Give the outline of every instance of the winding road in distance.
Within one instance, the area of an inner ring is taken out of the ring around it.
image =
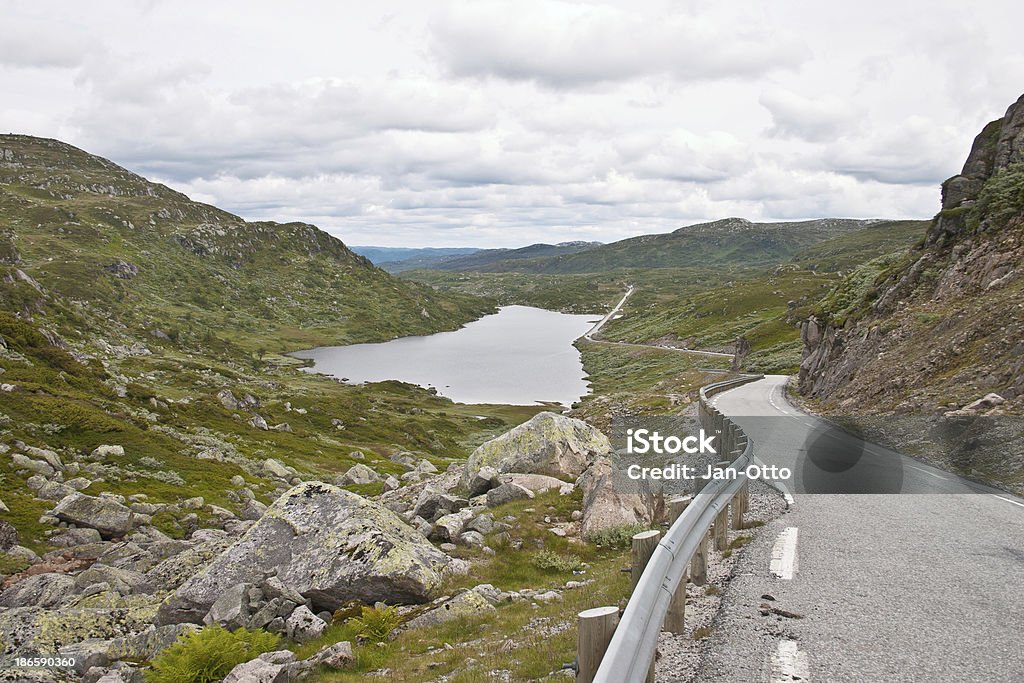
[[[1024,501],[1010,494],[983,486],[835,430],[827,421],[802,412],[785,399],[785,376],[771,376],[715,396],[717,407],[741,425],[754,441],[757,460],[794,471],[786,491],[791,510],[772,522],[742,556],[726,595],[697,681],[1021,681],[1024,664]],[[758,608],[765,603],[803,617],[762,616]]]

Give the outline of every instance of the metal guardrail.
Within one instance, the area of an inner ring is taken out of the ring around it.
[[[764,376],[745,376],[701,387],[698,411],[700,423],[705,429],[721,431],[722,456],[739,454],[731,464],[740,474],[735,480],[713,480],[697,494],[667,531],[650,556],[624,611],[602,656],[597,654],[600,664],[595,673],[580,670],[580,680],[597,683],[630,683],[652,680],[653,663],[658,637],[692,559],[705,540],[713,524],[720,525],[727,516],[728,507],[748,482],[743,470],[753,461],[753,444],[739,428],[714,407],[708,399],[715,394],[758,379]],[[601,647],[605,643],[583,634],[584,615],[601,612],[606,621],[600,628],[608,630],[606,607],[581,613],[580,643],[588,642],[588,647]]]

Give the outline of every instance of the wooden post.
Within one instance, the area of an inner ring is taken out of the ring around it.
[[[592,683],[617,625],[619,617],[619,610],[617,606],[606,606],[586,610],[578,614],[578,626],[577,655],[578,671],[576,679],[578,683]]]
[[[685,613],[687,576],[684,572],[677,587],[665,618],[664,629],[679,636],[684,633]],[[670,523],[674,524],[692,500],[692,496],[675,497],[669,501],[669,511]]]
[[[704,534],[701,539],[697,547],[691,560],[690,577],[692,582],[698,586],[702,586],[706,584],[707,564],[707,556],[708,534]]]
[[[635,534],[632,538],[631,591],[635,589],[645,568],[660,540],[661,532],[657,530],[651,530]]]
[[[728,508],[724,507],[717,515],[715,519],[713,528],[714,544],[715,549],[720,552],[725,550],[728,545]]]

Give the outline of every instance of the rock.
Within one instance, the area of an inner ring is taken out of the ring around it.
[[[550,412],[541,412],[528,421],[478,447],[471,456],[467,464],[465,480],[467,484],[484,466],[490,466],[500,473],[517,473],[538,474],[575,479],[584,472],[595,459],[611,453],[611,444],[605,435],[585,422]]]
[[[350,492],[319,482],[304,482],[284,494],[250,530],[201,571],[187,580],[160,608],[160,624],[200,620],[224,590],[240,582],[259,583],[271,574],[309,600],[316,610],[335,610],[352,599],[366,603],[386,601],[390,604],[425,602],[439,586],[451,560],[385,507]]]
[[[44,477],[50,477],[54,475],[55,471],[53,467],[44,461],[39,460],[35,460],[19,453],[16,453],[11,456],[11,463],[14,468],[30,470]]]
[[[267,506],[261,502],[256,500],[249,500],[242,508],[240,512],[240,517],[244,520],[257,521],[267,512]]]
[[[90,528],[77,528],[75,529],[69,529],[49,539],[49,544],[59,547],[68,547],[82,545],[89,543],[99,543],[102,539],[100,534],[96,529]]]
[[[257,429],[269,432],[270,428],[266,420],[262,416],[258,415],[254,415],[248,422],[249,425]]]
[[[339,485],[348,485],[355,484],[359,485],[366,484],[370,484],[381,480],[379,474],[365,464],[357,463],[347,470],[339,479]]]
[[[518,500],[527,499],[532,499],[534,496],[533,492],[517,484],[511,483],[506,483],[488,491],[486,495],[487,503],[487,507],[494,507]]]
[[[118,599],[118,607],[86,607],[72,606],[55,609],[45,609],[37,607],[18,607],[0,610],[0,642],[10,649],[15,643],[19,651],[49,653],[57,652],[66,646],[82,643],[91,639],[107,640],[146,629],[155,616],[157,604],[155,599],[148,596],[132,596]],[[87,600],[96,600],[99,595]]]
[[[287,479],[292,476],[290,471],[279,461],[275,459],[266,459],[263,463],[262,468],[268,475],[282,479]]]
[[[483,546],[485,542],[483,535],[475,531],[468,531],[459,535],[458,539],[459,543],[466,546],[479,547]]]
[[[23,450],[30,456],[37,459],[41,459],[48,463],[55,471],[60,471],[65,469],[64,465],[56,452],[51,450],[29,446],[25,446]]]
[[[6,504],[1,500],[0,501],[0,513],[8,513],[11,511],[10,510]]]
[[[119,593],[125,595],[140,593],[149,593],[153,592],[153,586],[143,573],[127,569],[123,569],[98,563],[79,573],[75,578],[75,583],[81,590],[95,583],[107,583]]]
[[[204,497],[198,496],[196,497],[192,497],[181,501],[181,508],[187,510],[201,510],[204,506],[205,502]]]
[[[425,488],[420,494],[413,509],[413,514],[419,516],[428,521],[433,521],[443,516],[460,510],[466,507],[469,503],[467,499],[452,495],[429,488]]]
[[[0,520],[0,551],[6,551],[18,545],[19,541],[19,535],[16,528],[9,522],[5,520]]]
[[[628,478],[623,471],[615,471],[609,459],[601,458],[578,480],[583,492],[583,508],[580,530],[584,538],[602,530],[629,525],[652,525],[664,515],[664,497],[660,488],[655,488],[649,480],[633,480]]]
[[[294,610],[285,623],[287,637],[300,643],[316,639],[322,635],[328,624],[310,611],[308,607],[302,605]]]
[[[431,609],[407,622],[406,627],[410,629],[415,629],[433,626],[462,617],[474,616],[496,611],[494,606],[478,592],[470,589],[454,597],[435,608]]]
[[[126,280],[131,279],[137,276],[139,272],[139,268],[135,265],[120,259],[112,263],[104,266],[104,270],[112,274],[117,278]]]
[[[73,489],[80,491],[89,487],[93,483],[89,479],[82,477],[76,477],[64,482],[65,484]]]
[[[490,514],[483,514],[476,517],[467,524],[466,529],[468,530],[477,532],[483,535],[491,533],[495,527],[495,522],[493,516]]]
[[[467,508],[461,511],[442,516],[434,523],[430,538],[434,540],[445,542],[455,542],[464,529],[466,524],[475,516],[476,512],[473,509]]]
[[[498,472],[492,467],[488,466],[484,466],[470,477],[468,483],[469,497],[473,497],[484,494],[491,489],[500,485]]]
[[[231,484],[237,488],[244,487],[246,483],[245,479],[240,475],[233,475],[231,479]]]
[[[203,623],[207,625],[217,624],[230,630],[247,625],[250,615],[250,605],[249,592],[255,586],[247,583],[239,583],[227,589],[219,596],[203,619]]]
[[[384,482],[384,486],[385,490],[392,491],[397,489],[401,486],[400,481],[393,476],[389,475]]]
[[[65,522],[81,527],[87,527],[95,529],[106,539],[123,535],[132,529],[135,514],[129,509],[115,500],[90,496],[79,492],[75,492],[61,500],[52,512],[52,515]]]
[[[50,609],[61,606],[67,602],[75,593],[75,579],[65,574],[59,573],[43,573],[26,577],[0,593],[0,607],[10,608],[19,607],[38,607]]]
[[[431,462],[423,458],[416,466],[416,470],[423,474],[434,474],[438,472],[438,468],[431,463]]]
[[[93,450],[90,457],[95,460],[105,460],[112,457],[119,457],[124,456],[125,452],[123,447],[119,445],[101,445]]]
[[[39,489],[36,493],[37,498],[44,500],[58,501],[75,492],[75,489],[63,483],[55,481],[46,481]]]
[[[294,653],[286,651],[278,651],[263,654],[253,660],[238,665],[223,679],[223,683],[284,683],[296,679],[300,668],[295,661]]]
[[[326,647],[322,649],[305,661],[308,663],[317,666],[323,666],[330,669],[339,670],[347,668],[355,664],[355,658],[350,641],[343,641]]]
[[[543,493],[553,489],[558,490],[564,495],[571,493],[574,488],[574,484],[549,476],[537,474],[524,474],[515,473],[500,475],[500,483],[513,483],[529,490],[535,494]]]
[[[238,400],[230,390],[224,389],[217,393],[216,398],[228,411],[235,411],[240,410],[241,406]]]

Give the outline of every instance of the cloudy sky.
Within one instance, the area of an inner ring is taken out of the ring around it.
[[[518,0],[514,2],[253,2],[4,0],[0,48],[0,130],[60,138],[248,219],[309,220],[352,244],[407,246],[510,246],[576,239],[608,241],[728,216],[775,220],[821,217],[929,217],[938,209],[938,183],[958,171],[978,130],[1024,92],[1024,3],[894,0],[848,3],[778,0],[768,3],[708,1],[587,2]]]

